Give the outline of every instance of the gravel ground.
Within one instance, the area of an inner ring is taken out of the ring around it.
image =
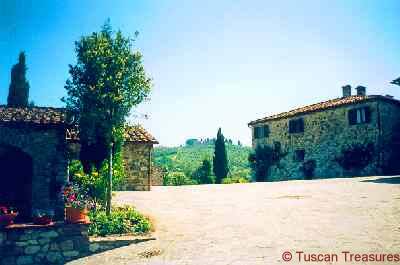
[[[78,264],[97,265],[102,264],[163,264],[182,265],[187,264],[209,265],[295,264],[383,264],[375,262],[345,262],[343,251],[348,251],[354,254],[380,253],[385,254],[400,254],[400,178],[378,177],[333,179],[305,181],[297,181],[224,185],[210,185],[175,187],[153,187],[152,192],[118,192],[114,203],[134,205],[140,211],[151,216],[155,220],[157,229],[151,236],[155,239],[118,248],[68,263],[69,265]],[[338,261],[331,255],[332,262],[304,262],[304,256],[300,262],[296,251],[302,251],[309,254],[337,254]],[[290,251],[292,255],[292,262],[285,262],[282,257],[283,251]],[[385,262],[385,264],[400,264],[400,262]]]

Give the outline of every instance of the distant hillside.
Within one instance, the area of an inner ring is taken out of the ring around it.
[[[157,147],[154,149],[153,160],[156,166],[163,168],[167,172],[183,172],[186,176],[190,177],[195,170],[201,165],[203,159],[208,158],[212,164],[212,160],[214,149],[214,145],[211,140],[199,142],[192,139],[185,146],[177,147]],[[228,141],[226,145],[229,163],[230,175],[234,176],[247,177],[250,175],[250,169],[248,163],[248,156],[252,148],[239,145],[230,144]]]

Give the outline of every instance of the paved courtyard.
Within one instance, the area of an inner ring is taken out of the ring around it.
[[[318,264],[300,262],[295,251],[303,251],[307,253],[339,253],[339,262],[323,262],[319,264],[381,264],[360,262],[356,263],[345,262],[340,254],[343,250],[358,254],[368,253],[400,254],[400,178],[370,177],[366,178],[338,179],[223,185],[211,185],[176,187],[153,187],[152,192],[118,192],[115,201],[117,203],[134,205],[142,212],[151,216],[156,221],[157,231],[150,236],[155,239],[118,248],[68,263],[69,264],[154,264],[238,265],[267,264]],[[282,256],[283,251],[291,251],[292,262],[283,261]]]

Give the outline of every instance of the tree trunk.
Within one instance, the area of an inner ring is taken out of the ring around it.
[[[107,197],[106,210],[106,214],[109,216],[111,213],[111,209],[112,191],[112,181],[113,167],[112,169],[113,161],[113,144],[112,142],[109,149],[108,170],[108,178],[107,185],[108,183],[107,192]]]

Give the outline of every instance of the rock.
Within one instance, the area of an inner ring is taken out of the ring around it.
[[[70,258],[71,257],[75,257],[79,255],[79,252],[77,251],[65,251],[67,252],[63,252],[64,257]]]
[[[71,240],[68,240],[64,241],[59,244],[62,251],[70,251],[74,249],[73,241]]]
[[[50,242],[50,239],[48,238],[40,238],[38,241],[40,245],[46,244]]]
[[[21,256],[17,258],[16,264],[19,265],[25,265],[32,264],[34,263],[33,258],[32,256]]]
[[[38,241],[36,240],[28,240],[27,243],[29,245],[37,245],[38,243]]]
[[[89,250],[91,252],[96,252],[100,247],[98,243],[92,243],[91,245],[90,243]]]
[[[41,251],[42,252],[47,252],[49,249],[49,244],[45,244],[47,245],[42,246]]]
[[[19,247],[23,247],[28,245],[28,242],[26,241],[19,241],[15,242],[15,245]]]
[[[59,247],[57,243],[51,243],[50,245],[50,249],[51,251],[55,251],[59,250]]]
[[[0,264],[3,265],[15,265],[16,263],[15,258],[13,257],[4,257],[6,258],[2,258],[0,261]]]
[[[58,263],[63,261],[63,258],[60,253],[56,252],[49,252],[46,257],[47,260],[51,263]]]
[[[35,254],[40,251],[41,247],[40,249],[40,246],[29,246],[25,248],[25,254],[32,255],[30,254]]]
[[[47,231],[49,232],[45,232],[41,234],[41,237],[46,238],[53,238],[58,237],[58,233],[54,231]]]

